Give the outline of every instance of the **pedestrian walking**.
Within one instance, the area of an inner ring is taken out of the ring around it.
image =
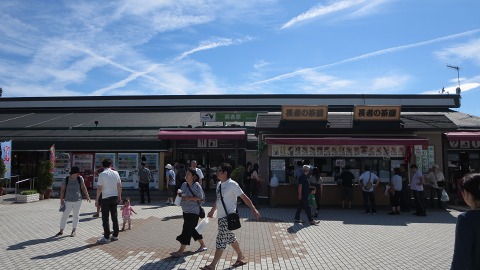
[[[243,192],[238,183],[231,179],[232,168],[230,164],[226,163],[222,163],[217,169],[217,177],[219,181],[217,185],[216,192],[217,197],[216,202],[208,214],[208,218],[212,218],[215,212],[217,212],[218,224],[218,232],[216,240],[216,249],[213,261],[209,264],[201,268],[204,270],[214,270],[223,253],[226,248],[227,244],[230,244],[236,252],[237,256],[236,260],[232,267],[238,267],[246,264],[247,263],[246,259],[241,250],[238,242],[233,231],[228,230],[228,226],[227,215],[237,211],[236,207],[237,197],[240,197],[251,210],[254,217],[258,220],[260,216],[260,214],[251,201]]]
[[[144,196],[146,192],[148,204],[149,203],[151,203],[149,184],[152,179],[151,173],[149,169],[146,167],[146,163],[145,162],[141,162],[141,167],[138,172],[139,178],[140,202],[141,204],[145,204],[145,200]]]
[[[310,225],[318,225],[319,222],[313,219],[308,199],[310,192],[310,184],[308,180],[309,179],[310,167],[309,165],[303,165],[302,170],[303,174],[298,177],[297,191],[298,203],[297,210],[295,214],[295,223],[304,223],[300,218],[300,214],[303,209],[307,216]]]
[[[167,169],[165,173],[166,175],[166,179],[168,186],[167,191],[168,195],[168,199],[166,203],[166,204],[170,205],[174,205],[174,199],[173,199],[176,194],[176,174],[173,169],[173,166],[170,164],[168,164],[164,167]]]
[[[60,223],[60,230],[55,236],[62,236],[70,213],[73,209],[72,224],[72,231],[70,235],[73,238],[76,234],[76,229],[78,225],[79,221],[79,214],[82,202],[82,190],[85,195],[89,203],[91,202],[89,195],[82,176],[80,176],[80,170],[78,166],[73,166],[70,170],[69,176],[62,180],[60,195],[60,200],[61,208],[60,208],[63,212]]]
[[[111,170],[112,160],[106,159],[101,162],[104,170],[99,174],[97,188],[97,199],[96,205],[100,201],[102,217],[102,224],[104,231],[104,236],[96,241],[99,244],[104,244],[118,240],[119,228],[117,206],[122,200],[121,193],[122,195],[122,190],[121,179],[117,171]],[[113,233],[110,238],[110,227],[109,218],[110,216],[113,224]],[[102,193],[102,200],[98,199]]]

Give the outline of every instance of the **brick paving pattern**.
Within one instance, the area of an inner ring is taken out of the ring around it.
[[[235,232],[249,263],[239,269],[449,269],[452,256],[456,217],[460,211],[429,211],[427,217],[419,217],[404,212],[399,216],[389,216],[386,208],[374,215],[365,215],[361,209],[346,210],[330,208],[321,210],[319,227],[293,223],[295,208],[261,208],[262,219],[258,221],[251,220],[250,210],[241,205],[242,228]],[[0,205],[1,269],[192,269],[197,269],[213,259],[215,249],[216,219],[212,219],[203,236],[209,249],[205,252],[195,253],[199,245],[193,240],[184,258],[171,258],[169,253],[178,250],[179,244],[175,239],[180,233],[183,222],[180,207],[168,206],[158,203],[143,205],[132,205],[139,214],[133,216],[132,229],[120,233],[118,241],[103,245],[96,245],[94,241],[102,236],[101,219],[91,217],[95,210],[94,204],[83,201],[79,226],[75,237],[69,237],[71,229],[71,217],[68,222],[63,236],[53,237],[59,230],[60,215],[58,198],[26,204],[11,203],[13,195],[5,195]],[[230,269],[237,255],[229,245],[216,269]]]

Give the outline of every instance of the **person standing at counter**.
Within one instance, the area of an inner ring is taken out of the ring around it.
[[[412,174],[411,179],[410,188],[414,197],[415,203],[416,211],[414,214],[418,216],[426,216],[426,213],[424,203],[424,188],[423,186],[424,182],[424,178],[422,173],[418,169],[417,165],[413,164],[410,167],[410,169]]]
[[[323,180],[321,176],[320,175],[320,171],[318,167],[314,167],[312,173],[312,174],[309,179],[310,179],[310,184],[315,187],[315,197],[316,205],[315,210],[318,212],[320,209],[320,203],[321,197],[323,193]]]
[[[298,162],[297,160],[296,166],[294,170],[294,175],[295,183],[298,183],[299,178],[303,173],[302,169],[303,163],[300,159]]]
[[[295,215],[295,223],[304,223],[300,219],[300,214],[303,208],[307,216],[310,225],[318,225],[319,221],[314,221],[312,215],[308,199],[310,192],[310,185],[308,179],[308,175],[310,171],[310,166],[305,164],[302,168],[303,174],[299,176],[298,181],[298,187],[297,194],[299,202],[297,208]]]
[[[444,209],[443,203],[441,200],[442,193],[443,189],[445,186],[445,179],[444,174],[440,171],[439,166],[436,164],[432,166],[432,171],[425,177],[429,180],[430,184],[430,205],[433,210],[434,206],[435,194],[437,197],[437,207],[440,209]]]
[[[360,175],[359,179],[359,183],[362,189],[364,208],[365,206],[365,213],[370,214],[376,214],[376,205],[374,193],[375,188],[379,185],[379,177],[370,171],[370,166],[366,165],[364,167],[364,172]],[[369,204],[369,200],[371,205],[371,210]]]
[[[408,175],[406,171],[406,168],[404,164],[401,164],[399,168],[400,170],[400,175],[402,178],[402,185],[401,206],[401,210],[405,212],[410,212],[411,202],[411,193],[409,185]]]
[[[345,201],[348,201],[348,208],[351,209],[351,203],[353,199],[353,182],[355,178],[355,177],[350,171],[350,167],[346,166],[340,177],[341,179],[341,192],[342,208],[345,208]]]

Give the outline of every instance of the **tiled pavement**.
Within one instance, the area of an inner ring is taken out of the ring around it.
[[[386,208],[375,215],[365,215],[360,209],[348,210],[330,208],[321,210],[319,227],[292,223],[295,208],[261,208],[261,221],[253,221],[248,208],[241,206],[240,213],[244,218],[241,229],[235,232],[249,263],[238,269],[448,269],[452,258],[455,224],[458,211],[429,211],[427,217],[418,217],[408,213],[397,216],[388,216]],[[210,224],[203,236],[210,250],[200,253],[194,253],[198,246],[193,240],[186,256],[178,259],[169,257],[169,253],[178,249],[179,244],[175,239],[182,229],[181,208],[157,203],[133,206],[139,214],[134,216],[132,231],[120,232],[119,241],[104,245],[96,245],[94,241],[102,235],[101,219],[91,217],[95,208],[93,203],[83,202],[80,221],[76,237],[68,237],[71,227],[70,218],[63,237],[53,237],[58,231],[60,218],[58,198],[26,204],[11,203],[13,195],[2,196],[0,204],[0,269],[198,269],[213,258],[215,245],[216,221]],[[235,260],[235,253],[229,246],[216,269],[228,269]]]

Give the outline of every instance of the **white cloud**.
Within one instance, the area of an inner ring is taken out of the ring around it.
[[[397,90],[403,86],[409,81],[410,77],[406,75],[391,75],[387,76],[375,78],[373,80],[371,89],[375,91],[382,90],[390,90],[394,91]]]
[[[473,62],[477,65],[480,65],[480,39],[474,39],[464,43],[455,45],[448,48],[437,51],[434,53],[436,57],[443,61],[454,62],[452,63],[459,62],[469,60]]]
[[[455,34],[446,36],[421,42],[393,47],[357,56],[329,64],[324,65],[311,68],[307,68],[298,70],[293,72],[280,75],[272,78],[259,81],[250,84],[260,84],[273,82],[300,75],[304,71],[330,68],[331,67],[347,63],[361,60],[386,54],[397,52],[403,50],[414,48],[452,39],[468,36],[480,32],[480,29],[473,30]]]
[[[189,55],[197,52],[225,46],[238,45],[252,40],[253,38],[248,36],[247,37],[239,39],[220,38],[216,38],[212,40],[204,41],[197,47],[188,51],[184,52],[174,60],[178,60],[177,61],[182,59],[188,56]]]
[[[320,5],[312,8],[309,10],[293,18],[283,25],[280,29],[281,30],[289,28],[296,24],[301,22],[311,20],[323,16],[350,8],[366,2],[366,0],[347,0],[345,1],[338,1],[332,4],[325,6]]]

